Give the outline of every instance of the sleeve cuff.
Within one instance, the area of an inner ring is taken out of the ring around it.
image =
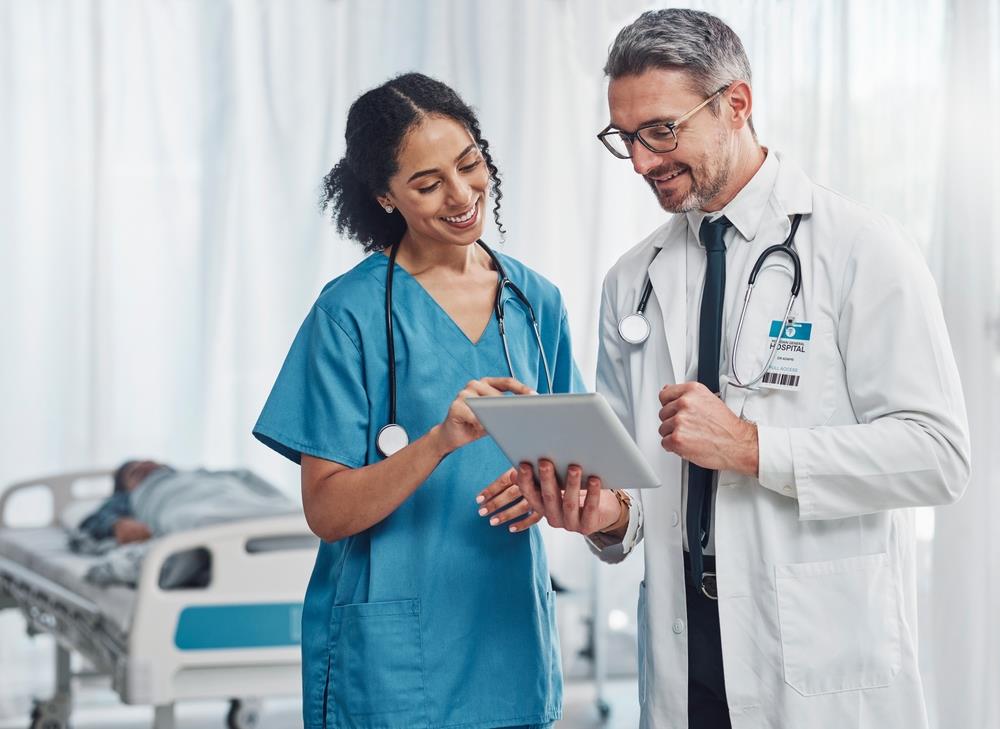
[[[797,498],[798,492],[795,475],[790,433],[788,428],[757,425],[758,441],[758,480],[762,486],[788,498]]]
[[[620,540],[608,535],[598,533],[591,536],[585,536],[588,546],[595,555],[603,561],[612,563],[621,561],[627,556],[641,539],[643,516],[640,500],[637,494],[629,492],[631,502],[629,510],[629,520],[624,537]]]

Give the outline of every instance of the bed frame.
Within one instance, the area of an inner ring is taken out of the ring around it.
[[[230,699],[227,723],[230,729],[250,729],[258,724],[259,698],[300,694],[300,608],[317,547],[302,515],[292,515],[217,525],[178,533],[159,539],[146,556],[134,599],[130,632],[125,638],[109,628],[97,604],[11,560],[0,558],[0,609],[16,607],[25,615],[29,634],[50,633],[56,640],[56,695],[35,705],[31,729],[66,729],[72,706],[71,678],[70,653],[79,652],[93,665],[96,673],[111,676],[112,686],[124,703],[154,706],[154,729],[174,729],[174,703],[191,699]],[[79,498],[74,487],[80,481],[106,477],[110,494],[110,470],[104,469],[59,474],[12,484],[0,496],[0,529],[18,529],[9,523],[8,504],[13,494],[26,489],[48,488],[53,503],[51,527],[57,524],[60,512]],[[158,583],[162,565],[174,553],[197,548],[209,550],[212,567],[212,582],[204,588],[162,590]],[[254,546],[270,543],[271,547],[262,551]]]

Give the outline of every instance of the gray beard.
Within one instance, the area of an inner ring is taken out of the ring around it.
[[[701,182],[696,182],[694,174],[695,170],[691,169],[692,186],[689,192],[680,202],[672,204],[659,195],[654,184],[650,183],[651,188],[656,196],[661,208],[670,213],[684,213],[694,210],[704,209],[704,205],[719,195],[729,181],[732,167],[732,156],[730,152],[725,158],[715,174],[704,178]],[[721,142],[718,148],[720,152],[725,148]]]

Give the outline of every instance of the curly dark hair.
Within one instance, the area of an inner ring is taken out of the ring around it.
[[[478,119],[473,110],[446,84],[419,73],[408,73],[396,77],[360,96],[350,107],[345,131],[346,154],[325,177],[321,205],[324,212],[328,209],[339,233],[346,234],[363,245],[366,252],[383,250],[399,242],[406,230],[406,223],[398,211],[387,215],[375,198],[387,192],[389,179],[398,171],[397,157],[406,132],[429,115],[444,116],[457,121],[468,129],[482,153],[492,182],[490,195],[495,201],[493,216],[502,235],[506,232],[500,219],[501,182],[499,172],[489,152],[489,142],[482,136]]]

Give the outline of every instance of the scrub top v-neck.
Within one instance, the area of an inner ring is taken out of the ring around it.
[[[368,729],[442,727],[470,729],[545,724],[560,718],[562,686],[554,607],[542,540],[537,527],[514,535],[479,518],[474,495],[511,465],[488,436],[451,453],[400,507],[372,529],[333,543],[321,543],[304,603],[302,635],[305,727],[315,729],[346,726]],[[379,461],[374,439],[388,414],[388,366],[383,305],[388,257],[373,254],[325,287],[300,329],[254,430],[255,437],[297,463],[303,453],[357,468]],[[415,440],[443,419],[452,400],[470,379],[509,374],[494,314],[475,344],[416,280],[396,264],[393,297],[398,420]],[[511,258],[500,255],[508,275],[533,303],[556,393],[583,390],[571,353],[569,329],[561,296],[552,284]],[[544,369],[527,313],[508,291],[505,318],[511,359],[517,379],[544,393]]]

